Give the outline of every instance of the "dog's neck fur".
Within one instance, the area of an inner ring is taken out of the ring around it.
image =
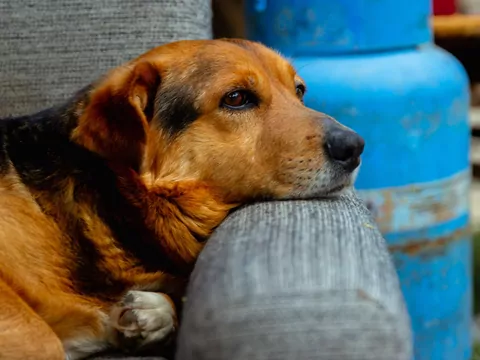
[[[202,246],[202,242],[223,219],[231,208],[214,197],[207,188],[198,184],[172,185],[157,189],[147,189],[134,170],[121,168],[114,170],[104,159],[71,141],[70,134],[77,124],[79,98],[77,97],[64,106],[43,111],[32,116],[5,119],[0,121],[1,148],[0,155],[0,175],[13,170],[45,213],[53,218],[72,243],[79,263],[84,265],[76,276],[90,287],[96,287],[100,289],[81,289],[85,292],[104,291],[103,283],[95,284],[98,278],[113,277],[109,282],[125,281],[125,272],[133,274],[164,271],[174,275],[184,276],[188,274]],[[121,251],[121,255],[112,256],[111,247]],[[198,213],[197,208],[206,208],[206,214]],[[80,94],[81,100],[87,95]]]

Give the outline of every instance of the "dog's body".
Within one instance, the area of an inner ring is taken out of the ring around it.
[[[305,87],[289,64],[271,50],[249,41],[181,41],[157,48],[108,74],[105,78],[80,92],[63,106],[21,118],[3,119],[0,126],[0,359],[78,359],[109,347],[142,347],[151,343],[168,339],[177,326],[175,308],[198,253],[211,232],[235,206],[252,200],[300,198],[332,194],[351,184],[353,171],[358,165],[364,143],[358,136],[329,118],[304,107],[301,100]]]

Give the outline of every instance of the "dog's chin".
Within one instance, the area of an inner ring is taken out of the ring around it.
[[[358,176],[360,170],[361,164],[361,162],[360,162],[356,169],[352,172],[350,176],[350,181],[352,187]]]
[[[353,186],[357,178],[359,171],[360,166],[358,166],[353,172],[340,181],[336,181],[329,186],[325,188],[323,188],[317,193],[312,194],[311,198],[335,198],[340,196],[348,192]]]
[[[352,186],[347,184],[343,184],[331,188],[327,190],[324,190],[315,194],[311,198],[315,199],[336,198],[345,193],[347,189],[351,187]]]
[[[325,172],[321,172],[314,183],[310,184],[307,189],[303,188],[302,190],[292,191],[285,195],[280,197],[276,197],[276,199],[287,200],[300,200],[317,199],[334,198],[344,194],[351,190],[355,182],[359,172],[359,165],[355,170],[350,173],[346,173],[345,171],[334,169],[330,169]]]
[[[346,182],[340,183],[336,182],[336,183],[326,187],[324,185],[320,188],[316,189],[312,189],[307,192],[301,192],[294,194],[289,195],[283,198],[285,200],[293,199],[302,200],[309,200],[320,199],[335,198],[339,196],[344,193],[347,189],[351,187],[350,182]]]

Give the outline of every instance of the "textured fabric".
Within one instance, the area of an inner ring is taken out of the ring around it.
[[[147,357],[124,357],[120,355],[114,355],[110,356],[92,357],[90,357],[89,360],[167,360],[166,358],[162,357],[153,357],[149,356]]]
[[[207,0],[20,0],[11,1],[0,0],[0,21],[2,30],[0,34],[0,116],[28,114],[60,102],[111,68],[131,59],[160,44],[180,39],[211,38],[211,1]]]
[[[354,195],[350,194],[337,200],[272,202],[248,206],[234,213],[219,227],[201,255],[191,279],[179,341],[177,360],[232,360],[241,359],[298,360],[315,359],[338,360],[358,359],[365,360],[410,360],[412,348],[409,321],[396,273],[385,243],[365,207]]]

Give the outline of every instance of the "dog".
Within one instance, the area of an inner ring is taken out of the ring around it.
[[[352,184],[365,143],[358,134],[326,115],[307,108],[302,101],[307,87],[289,62],[274,51],[258,43],[244,40],[220,39],[179,41],[158,47],[111,71],[61,105],[32,115],[2,119],[0,127],[0,359],[76,360],[107,349],[136,351],[152,344],[166,344],[178,328],[177,309],[196,258],[211,233],[233,209],[240,205],[259,200],[305,199],[335,195]]]

